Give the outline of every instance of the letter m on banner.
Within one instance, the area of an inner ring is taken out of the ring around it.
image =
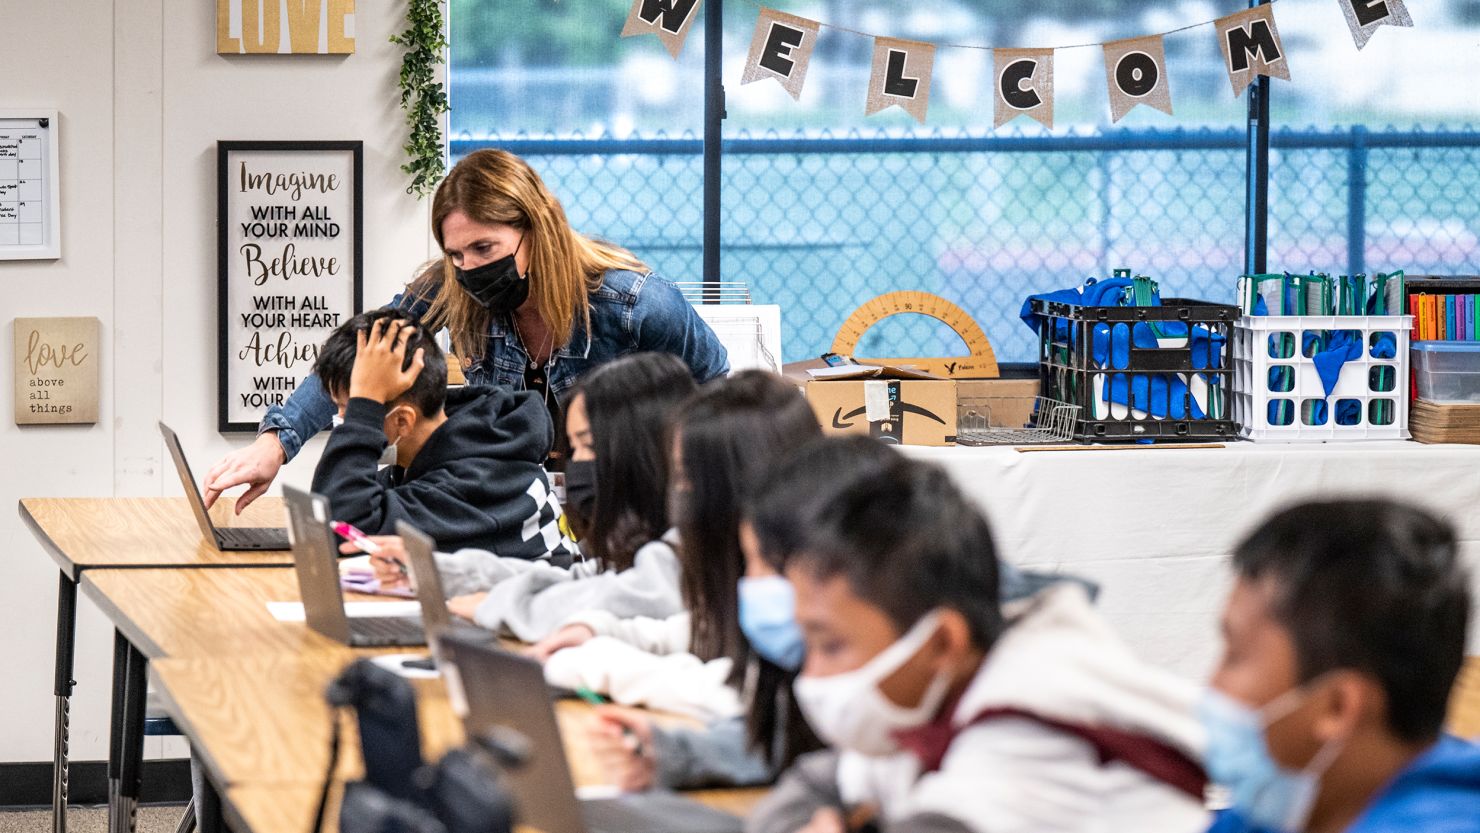
[[[1235,97],[1239,95],[1259,75],[1281,78],[1288,81],[1290,77],[1283,47],[1274,19],[1272,6],[1265,4],[1215,21],[1215,27]]]

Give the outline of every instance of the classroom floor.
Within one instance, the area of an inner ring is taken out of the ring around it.
[[[14,811],[0,811],[0,833],[46,833],[52,829],[52,811],[48,808],[40,810]],[[138,811],[137,833],[172,833],[176,830],[185,805],[142,806]],[[72,808],[68,814],[68,833],[104,833],[107,828],[107,809],[103,807],[93,808]]]

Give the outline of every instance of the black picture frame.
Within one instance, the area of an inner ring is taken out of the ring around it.
[[[259,422],[231,421],[230,409],[232,359],[229,346],[231,289],[229,206],[230,159],[237,152],[327,152],[352,154],[352,240],[349,245],[353,255],[352,284],[352,314],[363,312],[363,204],[363,141],[269,141],[265,140],[233,141],[222,140],[217,142],[218,334],[217,346],[218,360],[218,430],[222,433],[256,432]]]

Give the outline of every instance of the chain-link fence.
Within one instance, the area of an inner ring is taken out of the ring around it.
[[[1124,266],[1158,279],[1164,295],[1229,301],[1244,261],[1245,143],[1244,131],[1109,131],[1088,136],[891,136],[733,137],[724,142],[721,270],[725,280],[748,282],[756,302],[782,305],[785,360],[813,357],[828,349],[841,323],[856,306],[881,293],[902,289],[926,290],[959,304],[983,326],[1001,361],[1032,361],[1037,341],[1017,317],[1024,295],[1069,286]],[[1358,129],[1329,132],[1279,132],[1272,139],[1268,268],[1295,272],[1406,271],[1413,273],[1476,273],[1480,265],[1480,132],[1375,132]],[[500,146],[527,158],[561,199],[575,228],[628,246],[667,278],[697,281],[701,276],[702,144],[697,138],[454,141],[455,157],[482,146]],[[959,355],[964,346],[940,324],[918,314],[890,318],[869,332],[857,352],[873,356]]]

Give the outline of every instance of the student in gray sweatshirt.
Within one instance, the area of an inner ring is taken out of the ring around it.
[[[672,413],[696,388],[687,367],[675,357],[660,353],[639,353],[600,366],[579,380],[567,408],[565,425],[572,452],[567,467],[565,512],[569,527],[578,537],[582,555],[572,567],[509,558],[496,551],[470,548],[436,556],[451,610],[483,627],[530,643],[545,637],[577,610],[603,610],[619,617],[664,617],[683,611],[679,561],[667,513],[667,432]],[[383,558],[402,559],[399,541],[388,541],[377,564],[377,578],[393,584],[400,579],[399,567]],[[530,536],[548,533],[541,529],[527,529]]]
[[[791,383],[776,375],[759,371],[744,371],[705,386],[675,417],[670,515],[679,531],[683,598],[688,613],[661,620],[624,618],[602,610],[575,613],[566,625],[534,649],[538,656],[582,644],[596,636],[611,636],[655,653],[690,652],[706,662],[729,657],[733,668],[728,684],[739,691],[748,713],[742,717],[716,722],[703,729],[664,729],[633,713],[605,709],[590,741],[618,785],[629,790],[652,786],[685,787],[766,783],[797,755],[818,747],[789,697],[792,673],[757,651],[741,632],[736,584],[746,569],[738,531],[744,494],[760,486],[764,471],[822,433],[810,406]],[[638,753],[623,733],[624,727],[642,739]]]

